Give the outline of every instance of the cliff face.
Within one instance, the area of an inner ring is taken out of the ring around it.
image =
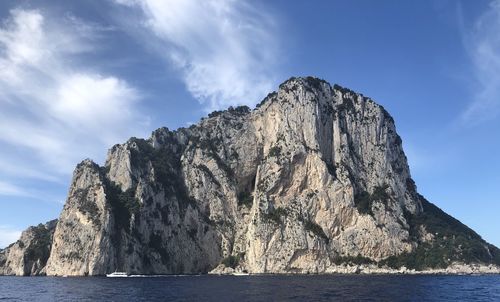
[[[58,220],[54,220],[43,224],[29,228],[22,233],[20,239],[5,249],[0,251],[0,275],[17,275],[21,276],[40,275],[45,275],[45,267],[50,253],[53,234]]]
[[[148,140],[132,138],[124,144],[116,145],[110,150],[104,168],[86,159],[76,168],[67,201],[58,222],[46,270],[48,275],[98,275],[116,271],[135,273],[191,273],[206,272],[221,264],[254,273],[329,272],[340,263],[375,263],[394,267],[405,266],[421,269],[432,267],[445,267],[453,263],[500,263],[500,253],[471,230],[434,206],[417,193],[393,120],[385,110],[370,99],[338,86],[331,87],[327,82],[313,78],[292,78],[284,83],[252,111],[244,106],[214,113],[196,125],[174,131],[163,128],[156,130]]]

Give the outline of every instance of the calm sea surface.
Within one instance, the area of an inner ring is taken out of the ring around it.
[[[319,276],[315,275],[303,276],[205,276],[175,276],[148,278],[107,278],[103,277],[87,278],[18,277],[0,277],[0,300],[5,301],[172,301],[280,301],[284,300],[301,301],[461,301],[500,301],[500,276],[375,276],[355,275],[351,276],[339,275]]]

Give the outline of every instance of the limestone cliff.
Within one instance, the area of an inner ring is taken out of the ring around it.
[[[20,239],[5,249],[0,251],[0,275],[17,275],[21,276],[40,275],[45,275],[45,267],[49,256],[52,243],[52,238],[57,222],[55,219],[44,224],[39,224],[38,226],[30,227],[26,230],[22,232]]]
[[[279,90],[270,94],[253,110],[241,107],[215,112],[193,126],[172,131],[165,128],[157,129],[148,140],[134,138],[110,149],[104,168],[88,160],[77,165],[67,200],[56,228],[46,271],[48,275],[99,275],[114,271],[151,274],[208,272],[219,265],[255,273],[318,273],[333,272],[338,265],[347,263],[397,267],[405,266],[416,269],[443,268],[459,263],[500,264],[500,251],[482,240],[477,234],[430,203],[417,193],[393,120],[384,108],[365,96],[315,78],[292,78],[280,85]]]

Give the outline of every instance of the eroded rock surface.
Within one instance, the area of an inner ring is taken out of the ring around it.
[[[53,234],[58,220],[54,220],[46,223],[31,227],[22,232],[20,239],[5,249],[0,251],[0,275],[16,275],[20,276],[45,275],[45,268],[51,249]]]
[[[68,198],[58,222],[46,271],[50,275],[100,275],[115,271],[149,274],[195,273],[213,270],[258,273],[334,273],[340,265],[361,265],[391,267],[407,266],[411,269],[442,268],[458,263],[500,264],[499,250],[482,240],[477,234],[430,203],[417,193],[393,120],[384,108],[365,96],[315,78],[292,78],[280,85],[279,90],[270,94],[254,109],[239,107],[213,113],[193,126],[172,131],[165,128],[157,129],[148,140],[134,138],[110,149],[105,166],[101,167],[87,159],[76,167]]]

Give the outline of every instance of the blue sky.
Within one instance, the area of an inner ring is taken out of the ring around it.
[[[0,248],[14,241],[27,226],[57,218],[64,202],[74,166],[83,159],[89,157],[102,164],[108,148],[132,136],[147,137],[152,130],[164,126],[175,129],[195,122],[212,110],[239,104],[254,105],[289,76],[313,75],[344,86],[371,97],[384,106],[394,117],[419,191],[430,200],[475,230],[487,240],[500,247],[500,158],[497,151],[500,145],[500,1],[399,1],[284,1],[195,1],[112,0],[102,1],[7,1],[0,1]]]

